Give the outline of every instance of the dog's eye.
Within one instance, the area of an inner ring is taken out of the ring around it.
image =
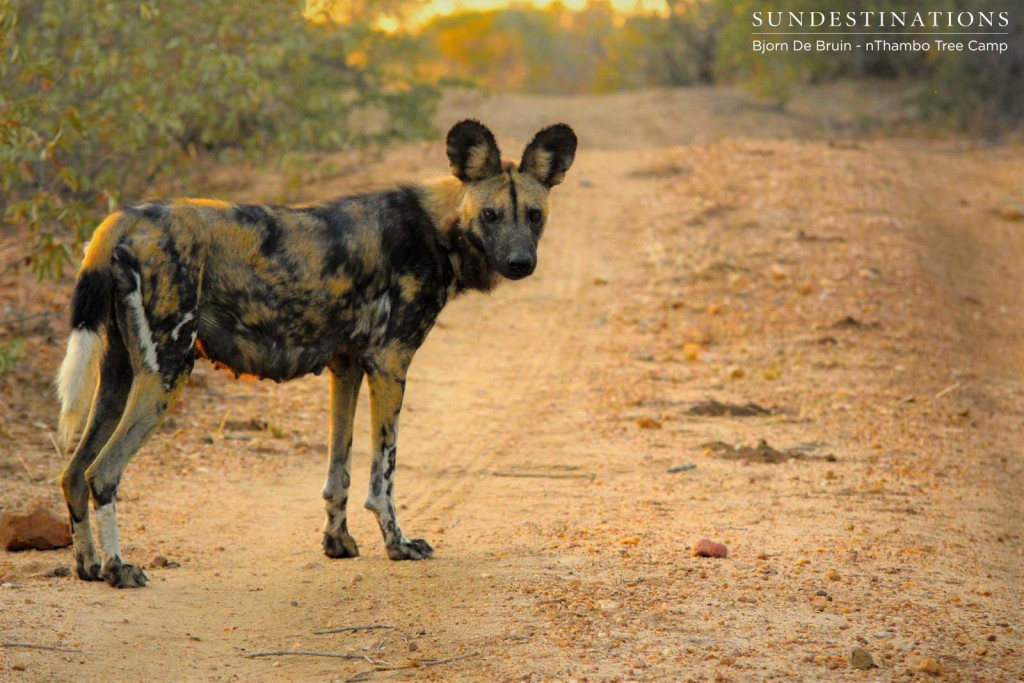
[[[529,223],[533,225],[536,225],[540,223],[543,217],[543,212],[538,208],[529,208],[526,213],[526,217]]]
[[[480,215],[480,219],[485,223],[494,223],[499,218],[497,213],[494,209],[486,208],[481,211]]]

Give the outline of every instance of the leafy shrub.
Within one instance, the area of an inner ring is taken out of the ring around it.
[[[70,261],[74,245],[89,237],[98,217],[123,202],[136,200],[156,181],[182,173],[200,154],[215,154],[264,158],[292,151],[335,150],[398,138],[416,138],[428,134],[438,91],[409,75],[396,42],[373,28],[372,15],[340,26],[331,21],[312,21],[303,17],[300,5],[279,0],[207,0],[197,3],[142,3],[124,0],[40,2],[33,0],[0,0],[0,210],[6,222],[28,224],[35,240],[31,262],[37,275],[58,275]]]
[[[5,342],[0,341],[0,378],[11,368],[16,365],[24,358],[25,352],[25,345],[24,341],[21,337],[17,337]]]

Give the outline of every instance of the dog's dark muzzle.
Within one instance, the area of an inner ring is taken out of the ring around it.
[[[516,255],[509,258],[506,263],[506,277],[512,280],[518,280],[526,277],[530,275],[534,272],[536,265],[536,259],[529,256],[520,256]]]

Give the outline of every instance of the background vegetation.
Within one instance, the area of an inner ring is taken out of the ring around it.
[[[743,83],[783,107],[794,84],[850,77],[909,80],[921,84],[923,116],[987,131],[1024,124],[1024,44],[1019,17],[1012,17],[1011,54],[965,53],[950,55],[905,53],[791,54],[755,55],[750,48],[752,10],[833,10],[828,0],[666,0],[664,13],[623,15],[605,0],[591,0],[583,10],[573,12],[557,2],[542,9],[524,3],[490,11],[466,11],[411,26],[401,20],[425,4],[417,0],[219,0],[197,3],[126,0],[0,0],[0,216],[8,226],[29,226],[32,244],[23,261],[39,275],[58,275],[101,216],[120,203],[139,200],[156,182],[181,175],[201,159],[274,161],[299,152],[333,150],[433,134],[430,123],[441,85],[468,82],[497,90],[549,93],[592,93],[644,87]],[[997,0],[921,0],[914,9],[1006,9]],[[843,5],[850,10],[906,9],[894,0],[858,0]],[[401,30],[382,31],[382,18]]]
[[[2,218],[10,225],[29,225],[34,242],[26,261],[40,275],[57,275],[72,259],[73,246],[88,237],[100,216],[123,202],[137,201],[155,182],[180,174],[203,155],[273,159],[287,153],[340,149],[399,138],[420,137],[428,133],[437,89],[413,78],[402,66],[405,41],[389,38],[373,28],[375,14],[365,11],[341,25],[314,11],[304,18],[301,4],[279,0],[205,0],[201,3],[75,0],[50,1],[0,0],[0,181]]]
[[[921,84],[921,114],[932,120],[985,132],[1024,125],[1024,37],[1020,17],[1011,13],[1011,35],[999,38],[1011,46],[1008,54],[978,52],[926,54],[912,52],[788,53],[757,55],[751,48],[751,14],[755,11],[829,11],[837,8],[831,0],[667,0],[665,13],[622,16],[605,0],[591,0],[583,11],[573,12],[557,2],[542,10],[523,5],[483,12],[466,12],[433,20],[420,31],[424,60],[437,73],[462,73],[498,89],[537,92],[602,92],[647,86],[682,86],[741,83],[783,107],[794,85],[844,78],[903,79]],[[858,0],[841,4],[845,11],[1008,11],[1011,4],[997,0],[924,0],[912,3],[894,0]]]

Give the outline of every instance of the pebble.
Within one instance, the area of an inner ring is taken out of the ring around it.
[[[683,355],[686,360],[691,361],[698,361],[704,349],[699,343],[690,342],[683,345]]]
[[[639,428],[644,429],[661,429],[662,423],[655,419],[648,417],[642,417],[637,420],[637,424]]]
[[[856,647],[851,651],[850,658],[850,663],[855,669],[866,670],[875,667],[875,664],[871,653],[865,649],[860,647]]]
[[[943,673],[942,667],[938,662],[933,659],[925,657],[921,657],[916,660],[913,665],[916,671],[937,676]]]
[[[414,641],[409,641],[408,646],[408,651],[411,652],[415,652],[419,650],[419,646],[417,642],[413,640]]]
[[[691,555],[695,557],[702,557],[725,558],[728,556],[728,549],[724,544],[716,542],[707,538],[703,538],[694,543],[691,549]]]
[[[841,576],[837,570],[833,569],[829,569],[826,574],[826,578],[831,581],[837,581],[837,582],[841,580]]]

